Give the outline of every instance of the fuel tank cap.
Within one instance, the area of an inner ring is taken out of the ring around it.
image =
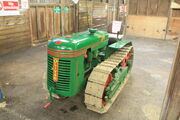
[[[96,33],[97,29],[89,29],[90,34],[92,34]]]

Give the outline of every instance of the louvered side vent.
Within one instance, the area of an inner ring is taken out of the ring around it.
[[[58,73],[58,81],[56,82],[53,81],[53,57],[48,56],[48,84],[49,86],[53,86],[56,90],[67,92],[70,91],[70,78],[71,68],[70,70],[71,62],[68,60],[61,60],[61,59],[59,60]]]

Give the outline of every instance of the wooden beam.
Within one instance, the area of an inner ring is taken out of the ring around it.
[[[61,31],[62,29],[61,33],[62,31],[62,36],[64,36],[65,32],[64,20],[65,12],[64,14],[64,9],[65,5],[64,4],[64,0],[62,0],[61,3],[61,11],[62,9],[61,16]]]
[[[168,14],[168,18],[166,28],[164,39],[165,41],[167,37],[168,30],[170,19],[172,15],[172,9],[169,7]],[[169,6],[171,6],[171,5],[174,0],[171,0],[171,1]]]
[[[156,13],[157,17],[159,14],[158,13],[159,13],[160,1],[161,0],[158,0],[157,6],[157,15]]]
[[[30,5],[31,7],[36,6],[58,6],[62,5],[67,6],[72,6],[74,4],[64,3],[62,2],[61,4],[57,3],[30,3]]]
[[[180,4],[176,3],[177,2],[172,2],[171,4],[171,8],[174,9],[180,9]]]
[[[173,68],[171,72],[170,77],[167,88],[166,93],[164,100],[164,102],[161,113],[161,120],[179,120],[180,116],[179,117],[180,113],[180,43],[179,41],[174,63],[173,64]]]
[[[137,4],[136,8],[137,7],[136,13],[138,16],[139,12],[138,8],[139,4],[139,0],[137,0]]]

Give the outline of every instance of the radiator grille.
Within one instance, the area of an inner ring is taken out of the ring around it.
[[[70,90],[70,78],[71,68],[70,70],[71,66],[70,68],[71,64],[71,61],[67,60],[63,60],[59,59],[58,70],[58,81],[56,82],[53,81],[53,57],[49,56],[48,57],[48,85],[51,86],[52,86],[57,90],[61,91],[65,91],[66,92]]]

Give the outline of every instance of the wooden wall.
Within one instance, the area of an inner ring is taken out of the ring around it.
[[[32,43],[35,44],[46,41],[49,39],[59,36],[70,34],[75,32],[75,20],[74,16],[75,12],[75,6],[72,4],[67,3],[55,4],[57,3],[51,4],[43,4],[31,3],[30,6],[31,6],[30,11],[30,23],[31,33]],[[78,5],[76,10],[78,14],[77,15],[78,17],[76,18],[78,22],[77,21],[78,24],[77,31],[84,31],[90,28],[102,29],[115,18],[116,18],[114,13],[117,13],[114,11],[112,11],[112,6],[105,3],[90,1],[80,1]],[[55,7],[60,7],[61,9],[61,13],[55,13],[54,11]],[[69,12],[67,14],[64,10],[65,6],[69,8]]]
[[[152,16],[161,16],[166,17],[168,16],[168,12],[170,4],[170,0],[129,0],[129,15],[137,15]]]
[[[70,34],[74,32],[74,23],[73,19],[74,9],[72,5],[68,4],[64,5],[58,4],[31,4],[30,13],[30,19],[31,35],[33,44],[35,44],[46,41],[54,37],[60,36],[63,34]],[[55,13],[54,11],[55,7],[60,7],[61,9],[61,13]],[[70,10],[69,11],[68,13],[64,12],[64,8],[66,7]]]
[[[173,0],[175,1],[171,4],[171,8],[169,16],[169,20],[167,34],[166,38],[169,39],[178,39],[178,38],[180,34],[180,0]],[[179,4],[179,8],[175,7],[177,8],[174,8],[174,2],[177,4]]]
[[[69,34],[80,31],[87,30],[87,28],[93,28],[102,29],[112,21],[116,19],[116,11],[111,11],[114,5],[110,4],[111,3],[119,0],[102,0],[84,1],[80,1],[76,8],[74,4],[73,5],[71,0],[30,0],[30,9],[22,13],[22,15],[18,16],[0,17],[0,55],[2,55],[21,49],[33,46],[39,43],[44,42],[52,38],[64,35]],[[61,13],[56,13],[55,10],[56,6],[61,8]],[[78,14],[76,17],[74,16],[76,10]],[[64,8],[68,8],[69,10],[67,13]],[[79,24],[75,24],[75,20],[77,23]],[[108,5],[108,3],[105,2],[110,2]]]
[[[112,11],[113,10],[109,8],[107,3],[93,2],[93,11],[92,20],[93,28],[99,29],[103,29],[106,28],[106,27],[108,23],[108,11]]]
[[[165,96],[164,101],[164,103],[162,107],[161,116],[160,120],[179,120],[180,118],[180,41],[179,41],[177,49],[176,56],[174,61],[173,66],[169,80]]]
[[[180,17],[170,17],[169,20],[168,29],[166,38],[169,39],[174,39],[174,40],[178,39],[179,36],[177,35],[180,35]]]
[[[79,31],[83,31],[88,29],[89,28],[103,29],[103,28],[107,26],[108,22],[110,22],[113,18],[112,14],[113,14],[111,8],[112,10],[112,7],[106,3],[95,2],[91,1],[80,1],[79,3],[78,10],[79,8],[78,13],[79,27]]]
[[[29,23],[28,11],[23,11],[22,10],[21,15],[15,16],[8,16],[0,17],[0,55],[3,55],[18,50],[27,48],[31,46],[31,40]]]
[[[165,31],[166,29],[167,23],[167,19],[168,21],[167,17],[162,17],[146,16],[139,16],[132,15],[128,16],[128,21],[127,34],[131,35],[147,37],[162,39],[163,39],[166,33]]]
[[[31,3],[72,3],[72,0],[30,0]],[[94,1],[98,2],[111,3],[118,1],[119,0],[78,0],[81,1]]]
[[[78,18],[78,24],[79,22],[78,27],[78,31],[82,31],[86,30],[91,27],[92,27],[92,21],[93,7],[93,2],[89,1],[81,1],[79,2],[78,11],[78,16],[77,20]]]
[[[135,35],[139,36],[156,38],[163,39],[164,39],[166,34],[166,30],[168,19],[168,15],[170,4],[170,0],[130,0],[129,3],[129,13],[127,25],[127,34],[131,35]]]
[[[60,0],[29,0],[31,4],[32,3],[60,3]]]
[[[173,0],[129,0],[129,13],[127,29],[127,34],[130,35],[136,35],[140,36],[147,37],[162,39],[176,39],[180,33],[180,10],[176,9],[170,9],[171,3]],[[180,2],[180,0],[174,0],[178,3]]]

